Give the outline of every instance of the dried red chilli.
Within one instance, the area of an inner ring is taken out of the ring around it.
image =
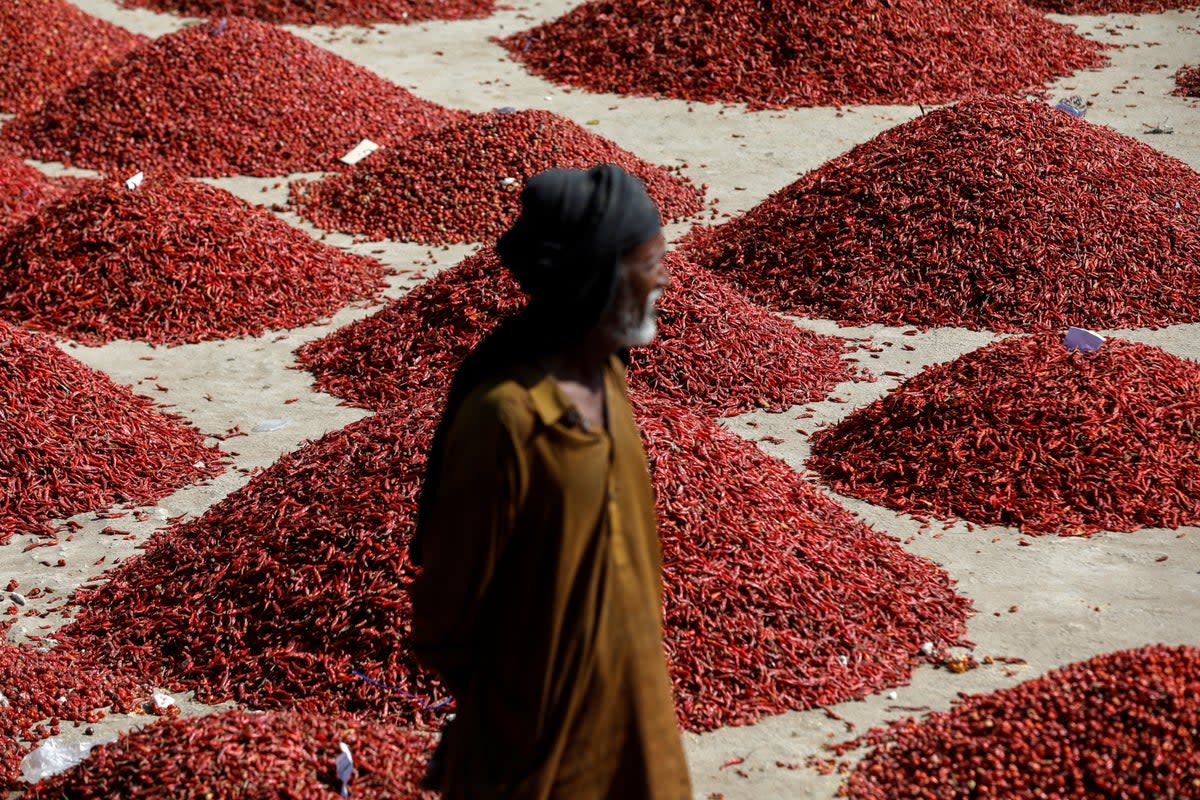
[[[1173,94],[1181,96],[1200,98],[1200,64],[1191,66],[1183,66],[1176,72],[1174,77],[1176,85]]]
[[[203,17],[234,14],[277,24],[316,25],[370,25],[374,23],[410,23],[429,20],[450,20],[480,18],[492,13],[495,0],[324,0],[316,3],[303,0],[121,0],[122,5]]]
[[[1175,9],[1191,8],[1197,5],[1196,0],[1022,0],[1026,5],[1048,12],[1071,15],[1095,15],[1145,13],[1152,13]]]
[[[615,163],[640,179],[667,220],[683,219],[702,210],[703,193],[681,176],[637,158],[610,141],[589,132],[571,120],[544,110],[482,113],[455,125],[373,154],[350,171],[315,182],[296,182],[291,185],[291,201],[301,215],[323,228],[363,234],[372,239],[400,239],[432,244],[492,240],[507,230],[520,211],[520,191],[526,178],[551,167],[588,168],[601,163]]]
[[[1003,340],[944,364],[932,366],[885,397],[814,435],[809,465],[839,492],[903,511],[946,517],[955,515],[976,523],[1010,525],[1032,534],[1088,535],[1098,530],[1129,531],[1145,526],[1175,527],[1200,521],[1200,366],[1146,345],[1109,338],[1097,353],[1067,352],[1058,336],[1049,334]]]
[[[859,376],[842,357],[848,347],[842,340],[805,331],[752,305],[727,286],[672,254],[666,262],[673,280],[660,303],[660,335],[652,347],[634,351],[629,377],[632,386],[650,389],[681,404],[726,416],[762,408],[776,411],[825,397],[836,384]],[[429,388],[439,392],[465,355],[502,317],[522,307],[525,300],[490,246],[413,290],[374,315],[301,347],[297,355],[299,363],[317,377],[316,387],[358,405],[377,410],[387,408]]]
[[[0,242],[0,316],[93,345],[120,338],[171,344],[262,333],[269,329],[298,327],[333,313],[351,301],[377,297],[382,290],[385,267],[377,261],[323,245],[264,210],[208,184],[151,174],[137,190],[129,190],[117,181],[93,181],[29,217]]]
[[[940,648],[961,640],[971,603],[954,592],[952,581],[938,565],[905,552],[892,537],[872,529],[813,488],[790,467],[711,422],[647,393],[634,397],[656,489],[663,550],[665,635],[681,725],[693,731],[750,723],[764,715],[840,702],[906,683],[925,641]]]
[[[57,197],[62,193],[62,189],[47,178],[38,170],[25,164],[21,159],[0,153],[0,237],[6,235],[7,231],[42,205]]]
[[[244,800],[305,800],[338,796],[341,786],[334,767],[343,742],[350,748],[355,770],[348,796],[378,800],[431,800],[435,795],[416,788],[435,741],[430,734],[352,717],[275,712],[267,713],[232,711],[212,715],[168,720],[121,736],[116,742],[95,748],[80,766],[39,783],[25,795],[26,800],[104,800],[119,797],[125,800],[148,800],[166,797],[188,800],[234,797]]]
[[[1121,798],[1129,800],[1200,797],[1200,648],[1153,645],[1099,656],[1055,670],[1011,688],[962,698],[950,712],[936,712],[919,721],[910,719],[894,724],[890,730],[877,730],[848,745],[876,745],[855,770],[840,794],[858,800],[986,798],[1064,800],[1068,798]]]
[[[93,591],[76,591],[77,620],[56,634],[95,658],[150,677],[171,689],[194,690],[203,703],[235,698],[254,707],[333,711],[368,711],[402,721],[431,721],[435,715],[421,708],[446,695],[436,682],[420,670],[405,646],[411,607],[403,585],[412,578],[406,552],[426,453],[439,410],[432,393],[427,400],[361,420],[285,456],[201,515],[152,538],[142,554],[107,572],[108,582]],[[402,691],[384,690],[355,675],[355,671]],[[425,699],[417,703],[403,693]]]
[[[257,707],[366,711],[406,721],[429,721],[444,690],[418,668],[405,646],[411,608],[403,586],[411,577],[406,551],[428,442],[441,404],[427,400],[398,406],[334,433],[285,457],[200,517],[153,539],[142,556],[124,561],[97,590],[76,592],[79,614],[58,636],[97,659],[213,702],[234,698]],[[783,463],[768,458],[751,445],[661,399],[646,395],[637,400],[661,505],[667,592],[667,634],[683,725],[699,730],[752,721],[763,714],[843,700],[905,681],[922,642],[952,643],[962,635],[969,602],[954,595],[949,578],[935,565],[904,553],[891,538],[867,528],[812,489]],[[362,675],[400,690],[379,688]]]
[[[95,722],[102,718],[106,710],[130,711],[150,692],[131,677],[119,675],[99,665],[68,647],[57,647],[47,650],[35,646],[0,643],[0,709],[0,792],[15,789],[20,774],[19,763],[26,752],[39,741],[57,733],[68,723]]]
[[[650,2],[646,0],[592,0],[557,19],[499,41],[515,59],[543,78],[596,91],[671,97],[708,102],[746,102],[751,108],[856,104],[905,104],[947,102],[980,92],[1018,94],[1038,89],[1052,78],[1104,63],[1103,46],[1076,36],[1069,27],[1052,22],[1014,0],[990,0],[962,5],[951,0],[847,2],[725,0],[694,5]]]
[[[107,22],[84,13],[70,3],[59,0],[7,0],[0,4],[0,39],[4,44],[3,57],[0,61],[0,112],[12,113],[33,111],[49,98],[82,80],[93,70],[107,65],[148,40]]]
[[[221,473],[223,457],[219,450],[203,446],[202,435],[176,416],[156,411],[151,401],[113,383],[107,376],[78,362],[60,350],[48,337],[22,330],[0,320],[0,544],[21,532],[49,532],[46,521],[123,502],[142,504],[153,502],[185,485]]]
[[[1139,142],[1040,103],[991,98],[940,109],[889,130],[799,179],[744,215],[718,228],[697,230],[679,246],[687,256],[729,278],[753,300],[773,308],[855,324],[875,323],[950,326],[1007,331],[1158,326],[1200,319],[1200,176],[1189,166]]]
[[[171,32],[129,54],[124,60],[92,72],[86,80],[51,100],[35,113],[18,116],[4,127],[3,135],[18,144],[29,157],[110,171],[170,170],[186,176],[272,175],[341,167],[337,159],[364,137],[382,144],[405,141],[412,136],[463,118],[466,112],[449,110],[426,101],[356,65],[277,27],[244,18],[231,17]],[[313,91],[318,86],[334,88],[328,91]]]

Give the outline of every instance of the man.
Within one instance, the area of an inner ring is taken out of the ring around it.
[[[650,342],[656,332],[654,302],[668,282],[659,214],[640,182],[612,164],[588,170],[551,170],[530,178],[523,192],[521,217],[498,243],[499,255],[529,298],[528,306],[479,345],[456,374],[430,457],[412,556],[424,568],[412,587],[414,648],[420,658],[441,676],[457,700],[457,717],[444,733],[442,792],[446,800],[684,800],[691,795],[662,644],[660,551],[647,464],[626,393],[621,352]]]

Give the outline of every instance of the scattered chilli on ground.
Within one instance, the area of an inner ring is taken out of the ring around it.
[[[191,176],[253,175],[264,176],[340,167],[338,158],[364,137],[382,144],[402,142],[415,135],[463,118],[466,112],[448,110],[418,98],[407,91],[278,27],[244,18],[232,17],[180,29],[134,51],[125,60],[92,72],[84,82],[53,98],[34,114],[20,116],[6,125],[3,134],[21,146],[29,157],[110,171],[164,170]],[[314,91],[319,86],[335,90]]]
[[[776,309],[857,324],[909,324],[1009,331],[1158,326],[1200,319],[1200,173],[1140,142],[1039,103],[995,98],[966,102],[930,113],[889,130],[780,190],[748,213],[717,228],[698,230],[680,248],[698,263],[729,277],[755,300]]]
[[[101,588],[75,594],[81,607],[74,623],[56,635],[101,661],[180,689],[193,689],[204,703],[235,698],[256,707],[367,711],[410,722],[432,720],[443,690],[418,668],[405,646],[411,611],[404,585],[411,575],[407,554],[425,456],[440,404],[424,401],[371,416],[285,457],[204,515],[152,540],[143,556],[125,561]],[[750,721],[763,714],[844,700],[906,681],[913,658],[924,641],[947,644],[962,636],[968,603],[954,594],[948,576],[933,564],[907,554],[888,537],[871,530],[817,493],[782,462],[661,399],[645,397],[637,401],[659,497],[666,568],[668,638],[682,723],[697,730]]]
[[[202,702],[220,702],[233,698],[258,708],[372,712],[411,722],[433,718],[421,708],[445,697],[435,680],[419,671],[405,645],[411,609],[403,584],[412,578],[406,552],[426,453],[440,407],[431,400],[366,418],[287,455],[200,516],[151,539],[143,554],[106,573],[109,582],[92,591],[79,590],[75,598],[82,606],[73,624],[57,632],[60,640],[73,642],[99,662],[116,664],[177,690],[194,689]],[[355,671],[402,692],[380,688],[355,675]]]
[[[62,189],[51,181],[38,170],[25,164],[20,158],[0,153],[0,236],[4,235],[14,226],[35,211],[41,206],[62,194]]]
[[[84,13],[71,3],[60,0],[8,0],[0,4],[0,40],[3,44],[3,56],[0,60],[0,113],[31,112],[49,98],[82,80],[93,70],[108,65],[148,39]]]
[[[1200,521],[1200,366],[1146,345],[1111,339],[1097,352],[1068,352],[1055,334],[1003,340],[944,364],[930,367],[886,396],[813,436],[809,467],[821,474],[837,491],[899,510],[945,517],[953,514],[976,523],[1010,525],[1034,534],[1088,535],[1099,530],[1132,531],[1144,526],[1175,527]]]
[[[598,0],[580,5],[562,17],[500,41],[514,57],[543,78],[600,92],[660,96],[707,102],[747,102],[751,108],[861,104],[945,103],[980,92],[1018,94],[1040,90],[1050,79],[1104,63],[1103,46],[1075,35],[1070,27],[1053,22],[1014,0],[988,0],[967,4],[947,0],[849,1],[785,0],[767,5],[757,0],[729,0],[697,6],[629,0]]]
[[[136,702],[146,697],[150,690],[135,681],[108,671],[69,647],[60,646],[47,650],[32,646],[0,643],[0,696],[6,699],[0,703],[0,792],[15,790],[20,776],[19,764],[25,753],[39,741],[59,733],[66,722],[80,723],[97,722],[109,707],[116,712],[134,711]]]
[[[50,338],[22,330],[0,320],[0,544],[9,540],[14,533],[52,533],[46,521],[124,503],[147,504],[198,480],[221,473],[221,451],[204,446],[202,436],[177,417],[155,410],[151,401],[113,383],[107,376],[82,364],[61,351]]]
[[[335,312],[349,301],[376,297],[383,288],[383,264],[321,244],[262,209],[207,184],[152,174],[137,190],[128,190],[118,181],[96,181],[43,208],[14,229],[0,245],[0,316],[92,345],[120,338],[172,344],[243,335],[257,335],[268,329],[297,327]]]
[[[1175,9],[1193,8],[1198,5],[1197,0],[1023,0],[1026,4],[1038,9],[1049,12],[1068,15],[1094,15],[1152,13]]]
[[[1181,67],[1175,74],[1176,88],[1172,94],[1182,96],[1200,98],[1200,65]]]
[[[321,227],[362,234],[379,240],[388,238],[436,244],[492,240],[505,231],[520,212],[520,188],[528,177],[551,167],[589,168],[600,163],[615,163],[642,180],[666,220],[686,218],[702,209],[703,193],[684,178],[642,160],[566,118],[545,110],[483,113],[448,129],[422,136],[369,157],[351,171],[314,183],[298,182],[291,185],[291,197],[300,214]]]
[[[673,279],[660,304],[660,336],[650,348],[634,350],[629,379],[632,386],[653,390],[679,403],[722,415],[733,415],[761,408],[776,411],[825,397],[837,383],[857,377],[851,365],[841,358],[848,348],[841,339],[813,334],[752,305],[733,290],[672,254],[666,261]],[[440,392],[449,375],[481,338],[504,316],[524,306],[523,296],[490,247],[416,288],[375,315],[340,329],[324,339],[304,345],[297,353],[300,364],[315,374],[317,388],[367,408],[384,409],[431,388]]]
[[[1009,689],[962,698],[951,711],[934,713],[922,721],[906,720],[887,730],[875,730],[851,744],[879,745],[856,768],[842,794],[856,800],[881,800],[899,797],[952,798],[1002,797],[1017,800],[1037,798],[1127,798],[1131,800],[1200,797],[1200,648],[1155,645],[1103,655],[1058,669]]]
[[[343,743],[349,748],[355,768],[348,796],[376,800],[412,800],[435,797],[416,788],[436,741],[428,734],[352,717],[233,711],[206,716],[165,720],[93,750],[81,766],[45,780],[26,794],[27,800],[107,800],[118,797],[128,800],[148,800],[169,797],[175,800],[211,800],[215,796],[254,800],[303,800],[339,796],[341,786],[334,767]]]
[[[813,488],[790,467],[711,422],[648,394],[634,398],[658,497],[665,577],[665,631],[681,724],[692,730],[710,730],[724,725],[751,723],[763,715],[838,703],[906,683],[924,642],[940,649],[961,640],[971,603],[953,592],[953,582],[938,565],[905,552],[891,536],[873,530]]]
[[[382,22],[395,23],[409,23],[428,20],[447,20],[485,17],[493,12],[494,0],[360,0],[326,0],[316,3],[299,0],[121,0],[126,7],[140,7],[192,16],[206,17],[234,14],[278,24],[313,25],[369,25]]]

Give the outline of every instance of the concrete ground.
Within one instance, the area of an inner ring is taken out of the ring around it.
[[[977,643],[976,655],[1018,656],[1029,663],[1016,668],[989,666],[959,675],[926,667],[916,670],[910,686],[833,709],[863,729],[904,715],[888,706],[947,708],[957,692],[992,691],[1098,653],[1155,642],[1200,645],[1200,529],[1150,530],[1083,539],[1023,538],[1013,529],[920,529],[913,519],[859,501],[838,498],[870,524],[909,541],[904,546],[943,565],[977,606],[967,634]],[[837,154],[921,113],[916,107],[821,108],[747,114],[740,109],[565,91],[528,74],[487,39],[556,17],[574,4],[571,0],[547,0],[500,12],[486,20],[358,29],[293,28],[295,32],[438,103],[480,111],[503,106],[550,108],[589,127],[642,157],[661,164],[688,163],[685,171],[729,212],[741,212]],[[280,417],[292,421],[286,428],[229,441],[237,468],[267,466],[288,450],[366,415],[312,391],[309,374],[292,369],[294,349],[376,309],[346,309],[328,323],[257,338],[164,348],[123,341],[97,348],[63,344],[73,356],[173,408],[209,434]],[[1061,18],[1087,36],[1123,45],[1106,68],[1061,80],[1053,95],[1097,93],[1087,118],[1137,138],[1200,169],[1200,103],[1169,95],[1177,66],[1200,61],[1200,10],[1152,15]],[[698,798],[831,798],[841,778],[776,765],[801,762],[847,730],[820,710],[776,716],[754,725],[685,737]],[[0,549],[0,579],[53,587],[60,598],[94,574],[94,560],[131,555],[136,542],[94,534],[113,521],[94,521],[85,513],[73,542],[25,553],[22,536]],[[956,329],[937,329],[901,340],[916,350],[888,347],[869,366],[908,375],[984,345],[994,336]],[[432,270],[451,266],[473,247],[430,248],[393,243],[353,245],[347,236],[330,234],[328,243],[360,252],[384,249],[381,259],[406,272],[392,278],[388,296],[399,296]],[[797,410],[782,414],[752,414],[727,421],[729,428],[753,440],[772,434],[784,443],[759,445],[802,471],[809,441],[795,430]],[[167,515],[197,515],[248,479],[232,468],[208,486],[187,488],[160,501]],[[74,0],[83,10],[149,36],[182,26],[181,18],[122,8],[109,0]],[[804,425],[833,421],[894,388],[899,378],[839,386],[835,392],[849,403],[812,403],[817,417]],[[1179,325],[1156,331],[1124,331],[1119,334],[1200,361],[1199,325]],[[252,202],[270,205],[284,198],[274,179],[233,178],[212,181]],[[828,321],[803,319],[798,324],[821,331],[901,342],[899,327],[839,328]],[[164,522],[121,519],[115,525],[146,538]],[[148,718],[119,716],[98,727],[99,731],[145,723]],[[1175,129],[1172,135],[1146,135],[1144,127],[1168,120]],[[19,621],[10,638],[17,640],[44,620]],[[60,569],[40,566],[60,558],[68,563]],[[188,712],[205,710],[180,698]],[[292,214],[286,220],[312,232]],[[41,164],[52,175],[63,169]],[[735,757],[745,762],[722,769]]]

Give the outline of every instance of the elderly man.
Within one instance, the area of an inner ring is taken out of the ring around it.
[[[549,800],[683,800],[691,795],[662,644],[661,557],[646,459],[628,400],[621,355],[630,347],[649,344],[656,331],[654,302],[667,283],[660,217],[640,182],[613,165],[588,170],[551,170],[530,178],[523,192],[521,217],[498,243],[499,255],[530,299],[526,309],[504,323],[467,358],[454,380],[430,458],[412,553],[423,569],[412,588],[414,646],[419,657],[442,677],[457,699],[457,717],[444,734],[443,796],[449,800]]]

